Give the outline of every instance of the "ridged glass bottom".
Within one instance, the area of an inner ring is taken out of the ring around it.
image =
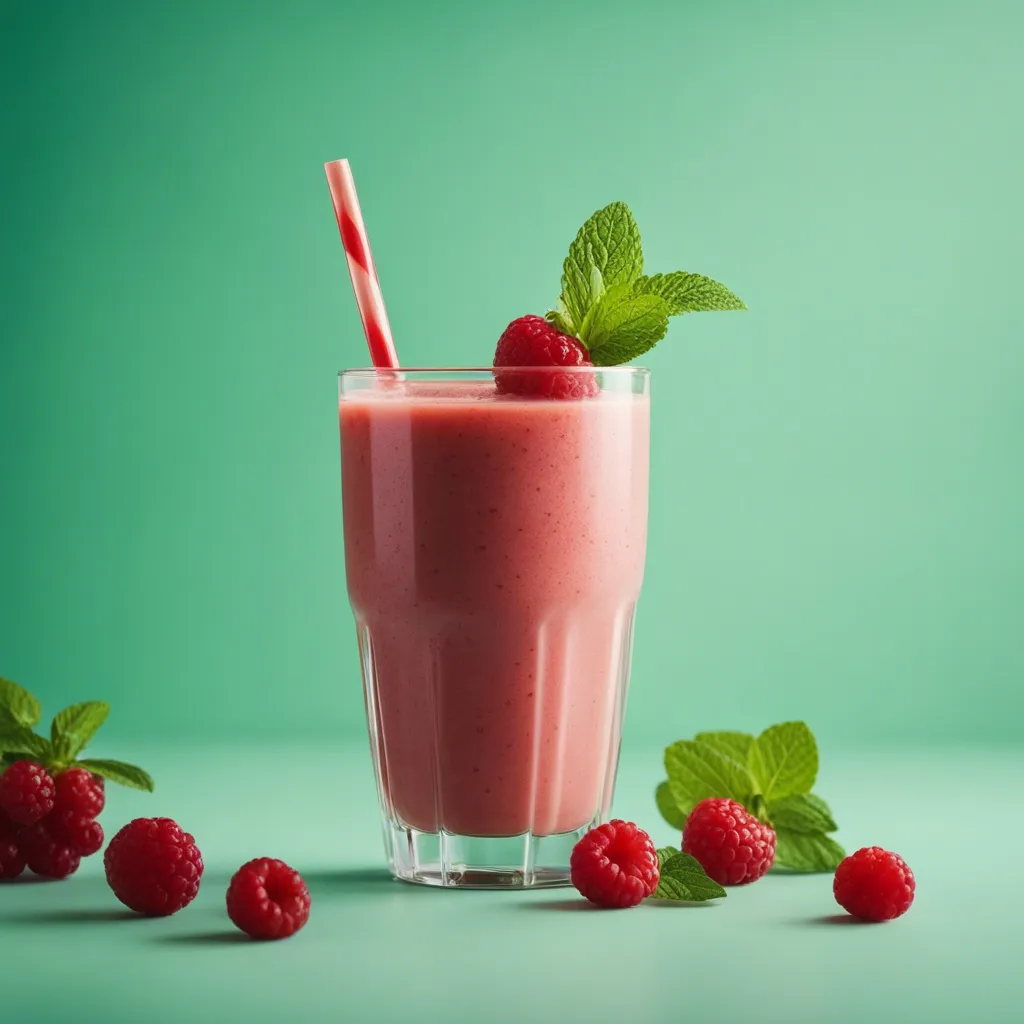
[[[512,837],[476,837],[424,832],[395,823],[385,823],[385,842],[389,868],[395,877],[406,882],[432,886],[477,889],[516,889],[566,886],[570,884],[569,858],[575,844],[599,819],[595,819],[579,829],[558,835],[538,836],[528,833]]]
[[[611,806],[629,675],[634,603],[626,602],[554,611],[543,618],[522,614],[490,617],[468,629],[463,615],[444,620],[421,616],[358,623],[367,713],[388,866],[397,879],[442,887],[513,889],[570,884],[569,861],[574,844],[591,828],[607,818]]]

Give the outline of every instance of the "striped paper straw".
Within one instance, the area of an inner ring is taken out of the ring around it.
[[[325,170],[351,278],[373,365],[382,368],[397,368],[399,364],[379,283],[373,261],[350,166],[347,159],[325,162]]]

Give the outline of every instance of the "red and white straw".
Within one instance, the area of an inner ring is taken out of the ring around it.
[[[324,165],[349,270],[373,365],[384,368],[397,368],[399,363],[359,204],[351,169],[347,159],[329,161]]]

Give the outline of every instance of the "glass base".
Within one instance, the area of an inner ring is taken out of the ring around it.
[[[529,832],[510,837],[480,837],[424,832],[393,822],[385,822],[385,843],[390,871],[398,880],[430,886],[472,889],[519,889],[571,886],[569,860],[573,846],[598,822],[597,818],[573,831],[551,836],[537,836]]]

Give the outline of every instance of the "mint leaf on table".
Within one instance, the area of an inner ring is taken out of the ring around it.
[[[744,765],[748,763],[749,752],[756,739],[753,735],[744,732],[722,731],[700,732],[694,737],[696,741],[712,747],[721,753]]]
[[[634,290],[638,294],[652,294],[662,297],[669,307],[670,315],[679,315],[690,312],[745,310],[746,304],[723,285],[703,275],[681,271],[667,274],[658,274],[637,279]]]
[[[671,793],[679,809],[688,814],[698,802],[709,797],[728,797],[743,803],[750,801],[755,792],[754,780],[746,766],[721,753],[713,747],[696,741],[683,740],[669,746],[665,752],[665,765]]]
[[[773,801],[792,794],[810,792],[816,779],[818,767],[818,750],[813,734],[805,722],[795,721],[773,726],[761,733],[751,748],[747,763],[758,784],[760,793],[770,805]]]
[[[666,822],[675,829],[681,831],[685,825],[687,814],[682,811],[674,798],[669,782],[665,780],[656,787],[655,800],[659,811]]]
[[[686,818],[696,805],[706,798],[728,798],[743,804],[748,811],[773,828],[777,836],[776,865],[798,872],[832,871],[844,857],[843,848],[827,834],[838,829],[827,802],[811,791],[817,777],[819,762],[817,742],[805,722],[793,721],[771,726],[756,737],[740,731],[707,731],[697,733],[693,740],[680,740],[665,749],[666,780],[657,785],[654,800],[663,818],[674,828],[685,828]]]
[[[106,702],[91,701],[74,705],[64,709],[53,719],[51,730],[51,741],[55,755],[60,761],[71,761],[77,756],[104,722],[109,714],[109,706]]]
[[[570,246],[569,253],[563,265],[561,302],[573,327],[581,325],[592,302],[593,269],[598,271],[605,289],[620,283],[631,283],[641,276],[643,269],[642,247],[639,230],[630,210],[624,203],[615,202],[594,213],[582,226]]]
[[[681,851],[678,847],[665,847],[656,849],[659,867],[659,871],[663,868],[666,862],[679,855]]]
[[[726,890],[708,876],[697,860],[689,854],[678,851],[672,851],[672,856],[667,856],[669,850],[659,850],[660,879],[658,884],[650,898],[692,902],[702,902],[727,896]],[[666,854],[666,859],[662,860],[662,854]]]
[[[92,773],[110,781],[129,787],[152,792],[154,788],[154,783],[150,775],[139,767],[121,761],[101,759],[81,759],[76,762],[76,766],[88,769]]]
[[[770,809],[771,822],[775,828],[800,833],[825,833],[837,830],[837,826],[825,801],[813,794],[793,794],[771,804]]]
[[[0,677],[0,728],[5,723],[23,726],[32,730],[42,718],[42,709],[37,699],[13,681]]]
[[[823,832],[810,833],[794,831],[783,827],[776,827],[777,843],[775,865],[806,873],[821,873],[834,871],[845,856],[843,848],[830,837]]]

